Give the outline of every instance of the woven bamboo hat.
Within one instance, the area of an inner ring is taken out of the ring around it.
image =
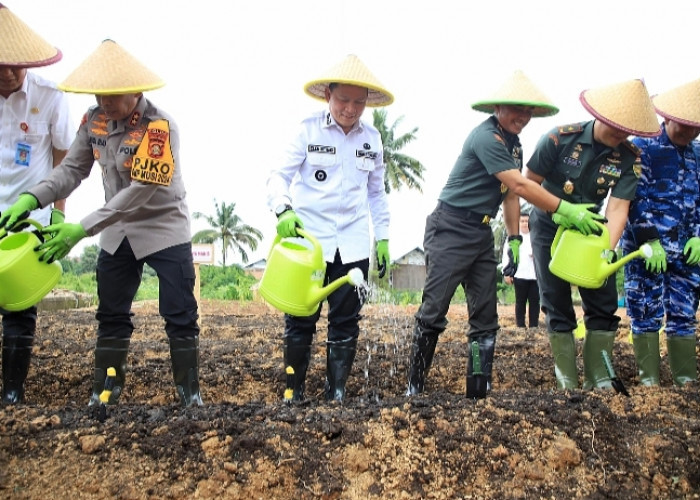
[[[533,117],[542,117],[555,115],[559,110],[544,93],[537,88],[532,82],[522,71],[518,70],[488,99],[476,102],[471,107],[475,110],[490,113],[494,112],[495,106],[500,105],[511,105],[534,106]]]
[[[661,131],[654,107],[643,81],[636,79],[598,88],[585,90],[580,95],[580,100],[584,107],[596,118],[610,126],[636,136],[651,137],[659,135]]]
[[[95,51],[58,86],[62,90],[75,93],[85,93],[99,95],[138,93],[159,88],[165,85],[164,81],[152,72],[125,50],[112,40],[108,39],[103,41]]]
[[[22,68],[27,68],[45,66],[55,63],[63,57],[60,50],[54,47],[36,33],[4,5],[0,2],[0,65]]]
[[[369,88],[368,97],[366,105],[370,107],[377,107],[386,106],[390,104],[394,101],[394,97],[368,69],[357,56],[351,54],[338,64],[329,69],[321,77],[307,83],[304,87],[305,93],[314,98],[326,102],[325,91],[331,83],[349,84]]]
[[[661,94],[652,97],[652,101],[658,114],[666,118],[691,127],[700,127],[700,79],[680,86]]]

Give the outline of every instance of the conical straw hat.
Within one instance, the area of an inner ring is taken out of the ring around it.
[[[511,105],[534,106],[533,117],[542,117],[555,115],[559,110],[544,93],[540,91],[522,71],[518,70],[488,99],[476,102],[471,107],[475,110],[493,114],[496,105]]]
[[[24,68],[46,66],[59,61],[62,57],[61,51],[49,44],[20,19],[11,12],[7,7],[0,3],[0,65]]]
[[[652,97],[652,100],[658,114],[664,117],[682,124],[693,127],[700,127],[700,79],[682,85],[664,93]]]
[[[354,85],[369,88],[368,98],[366,105],[370,107],[377,107],[386,106],[390,104],[394,101],[394,97],[368,69],[357,56],[350,54],[343,61],[328,70],[321,77],[307,83],[304,87],[304,91],[311,97],[321,100],[326,101],[325,91],[330,83],[337,83]]]
[[[136,93],[156,89],[165,85],[164,81],[152,72],[114,41],[107,39],[76,69],[58,86],[62,90],[69,92],[94,94],[99,95]]]
[[[642,80],[636,79],[594,89],[584,90],[580,95],[580,100],[584,107],[596,118],[614,128],[627,132],[632,135],[646,137],[653,137],[659,135],[661,131],[654,107],[646,88]]]

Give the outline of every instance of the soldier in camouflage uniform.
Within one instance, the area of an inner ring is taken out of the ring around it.
[[[541,138],[534,154],[527,164],[525,176],[542,184],[548,191],[570,202],[590,204],[592,210],[599,211],[609,193],[605,214],[611,247],[615,247],[627,220],[629,204],[634,197],[640,169],[638,148],[627,140],[628,135],[654,136],[659,134],[659,126],[653,106],[642,80],[634,80],[601,88],[581,92],[580,101],[596,120],[558,127]],[[541,299],[553,355],[557,387],[565,389],[578,388],[578,375],[573,330],[578,326],[572,300],[570,283],[552,274],[548,268],[551,258],[551,247],[558,225],[569,226],[557,216],[536,208],[531,213],[531,239]],[[580,288],[586,333],[583,347],[584,389],[613,387],[600,353],[605,350],[610,357],[620,317],[616,315],[618,299],[614,275],[599,289]]]
[[[648,240],[659,240],[666,254],[666,266],[658,270],[648,268],[643,261],[632,261],[625,266],[625,290],[633,338],[634,349],[641,384],[647,386],[659,385],[659,332],[665,319],[669,363],[674,385],[680,386],[697,379],[696,350],[696,315],[700,293],[700,145],[696,138],[700,132],[700,79],[652,98],[658,114],[663,117],[662,134],[655,138],[635,138],[632,142],[641,149],[642,173],[638,184],[636,196],[631,205],[629,219],[621,240],[622,251],[629,253]]]

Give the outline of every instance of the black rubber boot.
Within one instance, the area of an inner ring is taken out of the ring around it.
[[[284,402],[301,401],[305,398],[305,380],[308,367],[310,362],[312,335],[292,335],[284,337],[284,362],[286,377],[286,386],[284,394]]]
[[[495,349],[496,333],[489,333],[491,334],[469,337],[469,353],[467,366],[466,389],[466,393],[467,397],[477,399],[484,398],[491,389],[492,368]]]
[[[116,370],[116,374],[110,396],[106,404],[111,405],[117,404],[119,397],[122,392],[125,383],[127,364],[127,358],[130,341],[129,338],[97,338],[95,349],[94,373],[92,394],[88,404],[90,406],[97,406],[101,404],[100,395],[104,389],[107,375],[107,369],[112,367]]]
[[[341,341],[327,341],[327,365],[325,391],[326,400],[342,402],[345,396],[345,386],[353,364],[356,353],[357,338]]]
[[[2,394],[2,404],[16,404],[24,401],[24,384],[29,370],[33,340],[32,336],[24,335],[20,336],[5,337],[3,340],[2,353],[2,377],[3,381]]]
[[[424,392],[425,382],[428,373],[432,363],[439,335],[436,333],[427,333],[417,321],[413,333],[410,358],[407,395],[411,396],[420,394]]]
[[[198,406],[203,406],[200,390],[198,368],[199,370],[199,342],[198,337],[187,337],[183,338],[169,339],[171,360],[174,382],[183,407]]]

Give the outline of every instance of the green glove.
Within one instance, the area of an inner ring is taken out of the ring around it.
[[[606,219],[603,216],[589,210],[595,206],[594,204],[573,204],[562,199],[555,213],[560,215],[567,219],[569,226],[574,228],[585,235],[600,233],[600,227],[597,225]]]
[[[294,237],[298,236],[296,230],[297,228],[304,229],[303,223],[294,210],[287,210],[278,217],[278,222],[276,227],[278,235],[282,237]]]
[[[700,237],[691,237],[687,242],[684,248],[685,260],[686,264],[690,265],[694,265],[700,262]]]
[[[75,245],[82,239],[87,236],[87,234],[81,224],[65,223],[66,222],[45,226],[40,232],[50,238],[36,248],[36,251],[43,252],[38,260],[51,263],[66,256]]]
[[[522,235],[514,235],[508,237],[508,244],[509,248],[507,252],[509,260],[508,264],[505,267],[502,272],[503,276],[509,277],[513,277],[517,271],[519,262],[519,248],[522,241]]]
[[[658,239],[647,242],[652,249],[652,257],[646,258],[645,268],[646,266],[647,271],[656,273],[665,272],[667,268],[666,253]]]
[[[390,260],[388,244],[388,239],[378,240],[376,245],[378,270],[379,272],[378,276],[380,279],[384,277],[387,269],[390,263]]]
[[[52,208],[50,220],[50,224],[52,225],[61,223],[65,222],[65,213],[60,210],[56,208]]]
[[[38,200],[31,194],[24,193],[19,196],[15,203],[2,212],[0,216],[0,227],[9,230],[19,221],[28,218],[30,212],[40,207],[39,206]]]
[[[566,229],[571,229],[572,227],[567,218],[559,214],[555,213],[553,215],[552,213],[552,218],[553,222],[559,226],[563,226]]]

